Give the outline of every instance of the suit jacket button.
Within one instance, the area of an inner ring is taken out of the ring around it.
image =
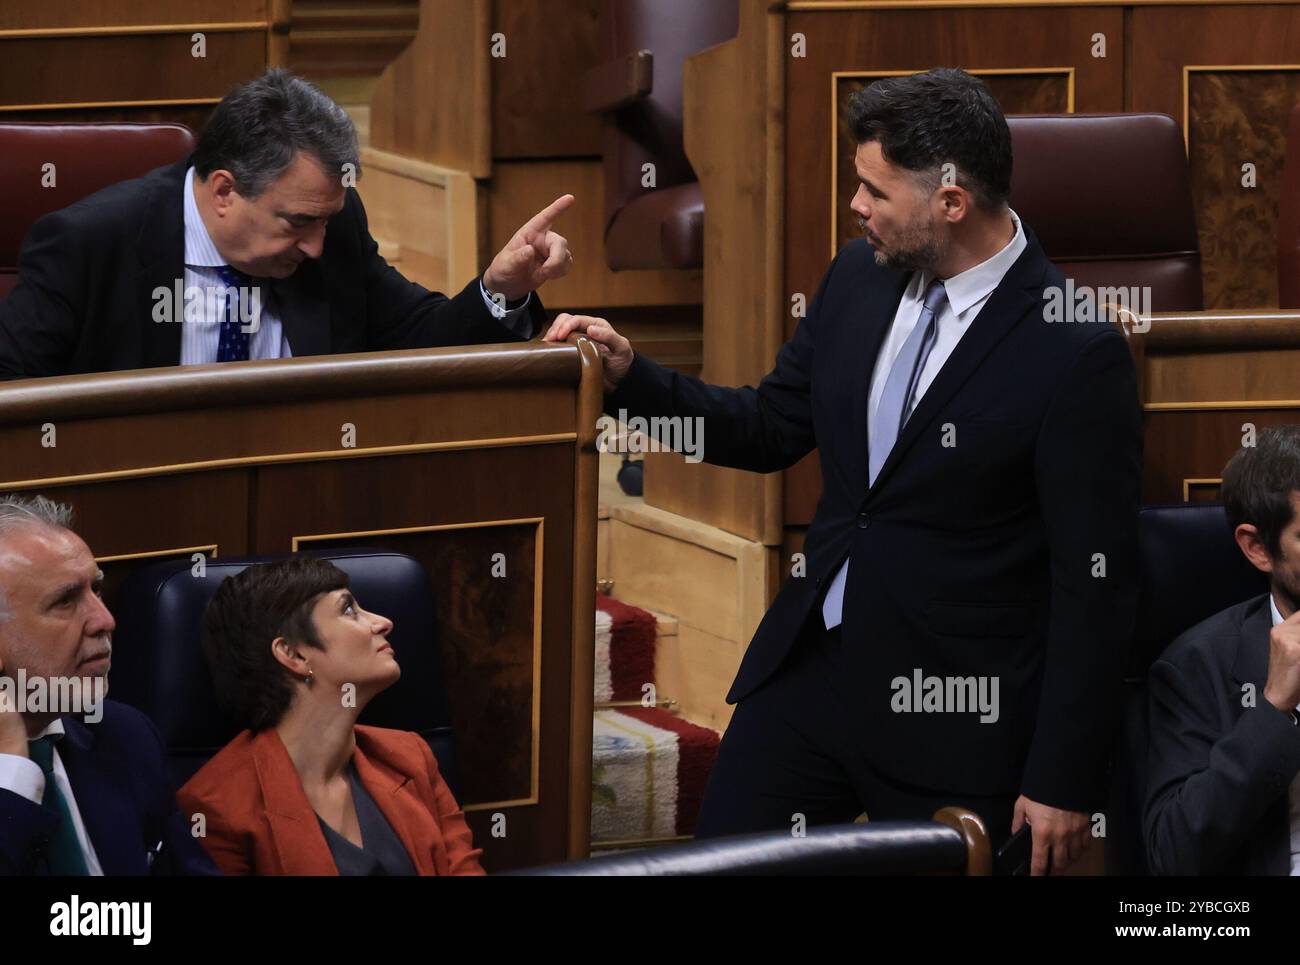
[[[871,523],[871,517],[865,512],[859,514],[857,518],[857,526],[862,529],[865,529],[869,527]]]

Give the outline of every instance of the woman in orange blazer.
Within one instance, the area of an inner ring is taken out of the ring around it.
[[[429,745],[415,733],[356,725],[367,702],[401,677],[388,637],[392,622],[361,608],[348,589],[348,576],[329,562],[309,557],[250,567],[221,584],[204,616],[203,643],[219,701],[246,730],[209,761],[177,794],[182,809],[204,833],[200,839],[223,873],[239,875],[484,874],[463,813],[441,776]]]

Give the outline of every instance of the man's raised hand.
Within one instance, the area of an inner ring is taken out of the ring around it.
[[[519,300],[548,280],[566,275],[574,262],[566,239],[551,229],[553,222],[574,203],[574,196],[567,194],[558,198],[523,225],[496,256],[483,276],[483,284],[492,294],[501,294],[509,301]]]
[[[1268,671],[1263,697],[1285,714],[1291,714],[1300,702],[1300,609],[1270,630]]]

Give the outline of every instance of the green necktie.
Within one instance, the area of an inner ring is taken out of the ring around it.
[[[85,857],[78,840],[69,805],[59,787],[54,775],[53,763],[54,743],[62,735],[48,735],[29,742],[29,753],[31,760],[39,765],[45,776],[45,788],[42,804],[58,813],[59,824],[51,836],[47,852],[50,874],[64,876],[87,876],[89,872]]]

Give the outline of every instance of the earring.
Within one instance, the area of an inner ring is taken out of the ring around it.
[[[314,672],[309,667],[307,675],[304,679],[304,683],[310,686],[314,679]]]

